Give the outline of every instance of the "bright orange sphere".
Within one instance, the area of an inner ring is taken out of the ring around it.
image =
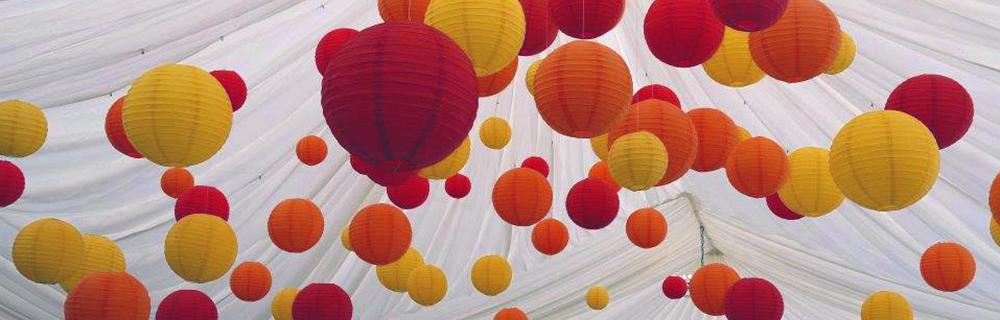
[[[841,30],[837,17],[828,7],[818,0],[790,0],[784,14],[774,25],[760,31],[750,33],[749,38],[751,55],[759,67],[767,74],[779,80],[791,83],[801,82],[816,77],[829,69],[838,55],[842,39]]]
[[[122,272],[95,272],[86,276],[67,294],[63,309],[66,320],[92,320],[96,319],[111,320],[124,320],[149,319],[150,313],[150,300],[148,292],[142,283],[128,273]]]
[[[349,229],[349,241],[354,252],[363,260],[374,265],[384,265],[392,263],[400,259],[406,252],[410,246],[412,238],[412,231],[410,222],[401,209],[389,204],[377,203],[368,206],[360,210],[351,221]]]
[[[689,290],[691,299],[697,308],[708,315],[721,316],[725,314],[725,296],[729,288],[738,281],[741,280],[739,274],[729,266],[717,263],[705,265],[697,270],[691,278]]]
[[[988,204],[992,214],[994,220],[1000,221],[1000,172],[995,177],[993,181],[989,190]]]
[[[161,189],[164,193],[173,198],[177,198],[185,191],[194,186],[194,177],[187,169],[179,167],[170,168],[163,173],[160,180]]]
[[[494,316],[493,320],[527,320],[529,319],[523,311],[518,308],[505,308],[498,311]]]
[[[512,81],[518,69],[518,58],[515,57],[506,67],[495,73],[487,75],[481,77],[477,77],[477,85],[479,97],[487,97],[495,95],[504,90]]]
[[[562,251],[568,244],[568,228],[561,222],[552,218],[548,218],[541,221],[535,225],[532,231],[532,245],[540,252],[547,255],[555,255]]]
[[[322,162],[327,157],[327,146],[325,141],[320,137],[313,135],[303,137],[299,140],[296,146],[296,155],[301,162],[309,166],[313,166]]]
[[[319,208],[309,200],[293,198],[281,201],[272,211],[268,219],[268,233],[273,243],[282,250],[295,253],[303,252],[313,247],[322,236],[324,229],[324,218]]]
[[[632,243],[641,248],[647,249],[652,248],[660,244],[666,238],[668,230],[668,225],[666,220],[660,212],[654,208],[643,208],[637,210],[630,215],[626,224],[626,232],[629,239]]]
[[[492,195],[492,203],[497,214],[505,221],[516,226],[530,226],[543,219],[550,209],[552,204],[552,187],[542,174],[532,169],[524,167],[511,169],[498,178],[493,188]]]
[[[686,113],[694,126],[698,139],[698,150],[693,164],[692,169],[699,172],[710,172],[724,167],[728,156],[740,142],[738,128],[731,118],[720,110],[711,108],[695,108]]]
[[[427,8],[431,0],[378,0],[378,11],[385,22],[414,22],[423,23],[424,21]]]
[[[739,144],[731,153],[726,164],[726,172],[731,185],[738,191],[748,196],[756,198],[762,198],[777,192],[785,183],[788,177],[789,161],[785,151],[776,143],[770,139],[762,137],[754,137]]]
[[[656,185],[664,185],[675,181],[684,175],[691,167],[697,155],[699,143],[697,133],[692,122],[682,110],[668,102],[657,99],[649,99],[637,103],[631,106],[627,115],[614,129],[609,132],[608,145],[612,145],[618,138],[626,134],[642,131],[647,131],[658,137],[665,146],[668,158],[668,166],[664,175]]]
[[[235,268],[230,276],[229,282],[231,290],[236,297],[241,300],[250,302],[259,300],[266,296],[270,289],[272,284],[272,277],[268,267],[258,262],[244,262]]]
[[[588,173],[588,178],[592,178],[597,179],[603,181],[609,185],[616,192],[620,191],[622,187],[612,177],[609,169],[605,161],[599,161],[593,165],[590,169]]]
[[[927,249],[921,257],[920,266],[921,275],[927,284],[936,289],[947,292],[954,292],[963,289],[974,279],[976,272],[976,263],[972,255],[966,248],[959,244],[948,242],[940,242]]]

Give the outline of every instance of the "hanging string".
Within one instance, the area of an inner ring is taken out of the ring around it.
[[[700,260],[701,266],[705,266],[705,233],[704,226],[699,226],[700,232]]]

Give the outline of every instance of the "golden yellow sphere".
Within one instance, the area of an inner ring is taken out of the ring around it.
[[[428,25],[437,29],[455,41],[465,52],[471,60],[477,76],[483,76],[493,74],[501,70],[517,57],[525,36],[525,16],[519,0],[433,0],[427,8],[425,22]]]
[[[897,293],[889,291],[880,291],[869,296],[864,302],[861,309],[861,320],[910,320],[914,319],[912,309],[905,297]]]
[[[467,137],[450,155],[433,165],[422,169],[418,171],[419,176],[429,179],[436,180],[446,179],[459,172],[468,162],[471,151],[471,144],[470,139]]]
[[[721,45],[714,55],[702,65],[706,73],[715,81],[720,84],[731,87],[744,87],[759,82],[765,75],[752,58],[749,48],[749,33],[726,27],[724,37]]]
[[[292,320],[292,306],[295,298],[300,290],[293,288],[284,288],[275,295],[272,301],[270,311],[271,309],[271,314],[274,320]]]
[[[646,131],[640,131],[624,135],[615,140],[608,153],[608,164],[612,178],[622,186],[633,191],[640,191],[648,189],[656,185],[664,175],[668,164],[667,152],[661,140],[656,136]]]
[[[350,243],[349,231],[349,227],[344,227],[340,235],[340,240],[343,247],[348,251],[353,251],[353,249]]]
[[[226,221],[216,216],[208,214],[193,214],[185,217],[175,223],[167,233],[164,249],[164,254],[169,267],[184,280],[197,283],[206,283],[217,279],[226,274],[236,258],[238,246],[235,232]]]
[[[11,255],[15,268],[28,279],[34,282],[44,284],[54,284],[72,277],[80,267],[84,254],[84,243],[83,238],[79,232],[73,225],[55,218],[43,218],[35,221],[23,227],[18,233],[14,241]]]
[[[840,205],[844,198],[834,181],[830,172],[829,159],[829,150],[815,147],[807,147],[796,150],[789,155],[789,178],[778,192],[779,196],[784,204],[794,212],[806,217],[818,217],[830,213]]]
[[[593,286],[587,291],[586,296],[586,300],[587,304],[591,309],[598,310],[602,310],[609,304],[610,300],[609,294],[606,289],[600,286]]]
[[[400,259],[395,262],[385,265],[376,266],[376,272],[379,282],[386,288],[392,291],[401,293],[407,291],[407,283],[409,275],[416,268],[424,265],[423,257],[419,251],[411,247],[406,252]]]
[[[47,120],[40,108],[28,102],[17,100],[0,101],[0,138],[0,155],[11,157],[24,157],[32,154],[41,148],[47,138]]]
[[[482,143],[487,147],[491,149],[498,150],[503,148],[510,142],[512,130],[507,121],[502,118],[496,117],[490,117],[483,121],[479,130],[479,136]]]
[[[746,129],[738,126],[739,140],[740,142],[751,139],[753,137],[751,133]]]
[[[840,48],[838,54],[833,63],[825,73],[831,75],[839,74],[847,69],[853,62],[855,58],[857,49],[853,38],[847,33],[842,31],[842,39]]]
[[[59,283],[63,290],[68,293],[87,275],[94,272],[125,272],[126,266],[125,258],[123,253],[115,242],[103,236],[90,234],[83,235],[84,253],[81,263],[72,275]]]
[[[608,134],[606,133],[589,139],[590,145],[592,150],[597,157],[603,161],[606,161],[609,147],[607,146]]]
[[[534,86],[537,72],[541,65],[544,60],[540,59],[529,65],[528,69],[526,71],[525,82],[528,92],[533,96],[535,92]]]
[[[415,302],[423,306],[430,306],[435,304],[443,299],[447,292],[447,280],[443,271],[438,267],[431,265],[424,265],[414,269],[408,277],[407,284],[407,292],[410,298]]]
[[[487,255],[479,258],[473,266],[471,274],[472,283],[478,291],[488,296],[495,296],[506,290],[510,285],[512,278],[512,270],[510,265],[507,260],[500,256],[496,255]]]

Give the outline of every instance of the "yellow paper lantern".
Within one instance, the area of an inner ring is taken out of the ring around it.
[[[72,277],[79,268],[84,256],[84,242],[82,236],[74,226],[61,220],[52,218],[43,218],[35,221],[23,227],[18,233],[14,241],[11,255],[14,265],[19,272],[28,279],[37,283],[46,284],[54,284]]]
[[[137,151],[152,162],[167,167],[187,167],[203,162],[219,151],[228,138],[232,123],[232,110],[227,93],[217,79],[198,67],[179,64],[165,64],[149,70],[134,83],[125,97],[122,118],[126,135]]]
[[[706,73],[717,83],[731,87],[743,87],[751,85],[761,80],[765,75],[753,59],[749,50],[749,33],[740,31],[727,27],[724,36],[721,46],[709,60],[702,64]]]
[[[842,31],[842,36],[841,45],[838,54],[833,63],[825,73],[831,75],[836,75],[846,70],[853,62],[855,58],[857,49],[856,44],[851,36],[847,33]]]
[[[533,96],[535,92],[534,84],[538,69],[539,69],[543,61],[544,60],[540,59],[529,65],[528,69],[526,70],[525,81],[526,86],[529,93]]]
[[[424,306],[430,306],[435,304],[443,299],[447,292],[447,280],[443,271],[438,267],[431,265],[424,265],[414,269],[408,277],[407,284],[407,291],[410,298],[415,302]]]
[[[472,283],[478,291],[488,296],[495,296],[503,292],[509,287],[512,277],[512,270],[510,265],[507,260],[500,256],[496,255],[488,255],[479,258],[473,266],[471,274]]]
[[[834,210],[840,205],[844,198],[834,181],[830,173],[829,158],[829,150],[815,147],[807,147],[796,150],[789,155],[789,178],[778,192],[783,204],[796,213],[808,217],[817,217],[822,216]]]
[[[116,243],[104,236],[88,234],[83,236],[84,252],[83,257],[79,266],[71,276],[64,280],[59,282],[62,289],[68,293],[87,275],[94,272],[125,272],[126,264],[124,255]]]
[[[510,142],[512,131],[508,123],[504,119],[497,117],[489,117],[481,125],[479,131],[479,136],[482,143],[487,147],[491,149],[498,150],[503,148]]]
[[[742,142],[751,138],[752,138],[752,134],[746,129],[738,126],[739,136],[739,141]]]
[[[830,168],[833,178],[841,192],[849,199],[866,208],[881,211],[892,211],[904,208],[916,202],[929,192],[937,177],[940,164],[938,147],[934,136],[918,119],[899,111],[883,110],[864,113],[847,122],[834,138],[830,152]]]
[[[17,100],[0,101],[0,138],[0,155],[11,157],[24,157],[35,153],[45,142],[47,135],[47,121],[43,112],[36,106],[28,102]]]
[[[407,251],[400,259],[395,262],[385,265],[376,266],[376,272],[379,282],[386,288],[392,291],[401,293],[407,291],[407,283],[409,274],[416,268],[424,265],[424,259],[419,251],[411,247]]]
[[[270,309],[272,317],[276,320],[292,320],[292,305],[299,291],[297,288],[284,288],[275,295],[272,301]]]
[[[612,178],[622,186],[633,191],[639,191],[651,188],[661,179],[666,171],[668,161],[666,149],[658,137],[646,131],[640,131],[620,136],[612,145],[608,153],[608,164]]]
[[[587,291],[586,296],[586,301],[588,305],[591,309],[597,310],[601,310],[605,308],[608,304],[610,300],[609,294],[606,289],[600,286],[593,286]]]
[[[905,297],[897,293],[889,291],[880,291],[868,297],[864,302],[861,309],[861,320],[910,320],[914,319],[912,309]]]
[[[990,221],[990,232],[993,239],[995,243],[999,248],[1000,246],[1000,226],[995,219],[991,218]]]
[[[471,152],[471,144],[470,140],[468,137],[446,158],[431,166],[421,169],[418,173],[421,177],[429,179],[438,180],[446,179],[459,172],[467,163]]]
[[[606,133],[599,136],[594,137],[589,139],[590,145],[592,150],[597,157],[603,161],[606,161],[609,148],[607,144],[608,140],[608,134]]]
[[[164,249],[164,253],[169,267],[184,280],[197,283],[204,283],[218,279],[227,272],[235,260],[238,248],[236,235],[233,229],[222,219],[216,216],[208,214],[192,214],[183,218],[173,225],[167,234]]]
[[[477,76],[490,75],[501,70],[517,57],[525,36],[525,19],[522,7],[518,0],[435,0],[430,3],[426,12],[425,23],[439,30],[456,42],[470,58]]]
[[[350,243],[349,231],[349,227],[344,227],[340,235],[340,240],[343,247],[348,251],[353,251],[353,249]]]

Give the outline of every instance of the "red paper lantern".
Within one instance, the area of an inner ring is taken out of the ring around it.
[[[155,320],[214,320],[218,319],[218,314],[216,306],[211,298],[200,291],[194,290],[178,290],[171,293],[161,301],[156,311]]]
[[[160,180],[161,190],[167,195],[175,199],[189,189],[194,186],[195,181],[193,176],[189,171],[184,168],[178,167],[170,168],[163,173]]]
[[[312,283],[297,293],[292,305],[292,317],[296,320],[351,320],[353,312],[353,306],[350,296],[340,287],[335,284],[323,283]]]
[[[150,300],[148,292],[141,282],[126,272],[94,272],[83,278],[67,295],[64,305],[64,312],[65,320],[123,319],[148,319],[150,312]]]
[[[902,111],[918,119],[933,133],[940,150],[948,147],[963,137],[972,124],[974,113],[974,106],[972,98],[963,86],[951,78],[941,75],[925,74],[908,79],[894,89],[887,100],[885,109]]]
[[[327,145],[323,139],[314,135],[310,135],[302,138],[296,143],[296,155],[301,162],[309,166],[313,166],[322,162],[327,157]]]
[[[315,52],[315,64],[320,75],[324,75],[331,58],[343,48],[347,41],[351,39],[359,33],[359,31],[348,28],[338,28],[327,33],[318,43]]]
[[[620,22],[625,10],[625,0],[548,0],[550,18],[561,31],[569,36],[580,39],[591,39],[599,37],[610,31]]]
[[[566,209],[569,216],[574,223],[583,228],[593,230],[602,229],[611,223],[615,218],[619,209],[619,199],[615,190],[605,182],[601,180],[593,178],[585,178],[575,184],[570,190],[566,199]]]
[[[349,155],[349,161],[352,169],[358,173],[363,175],[367,175],[371,171],[371,167],[363,162],[357,157],[353,155]]]
[[[494,184],[491,200],[494,208],[499,217],[506,222],[516,226],[529,226],[543,219],[551,208],[552,202],[552,189],[550,184],[541,174],[534,170],[526,168],[514,168],[501,175]]]
[[[235,268],[232,272],[229,283],[231,290],[236,297],[241,300],[250,302],[259,300],[266,296],[270,289],[272,282],[272,278],[270,270],[264,265],[258,262],[244,262]]]
[[[409,180],[414,176],[417,176],[417,170],[409,171],[394,171],[367,166],[368,171],[367,176],[374,182],[382,186],[387,187],[399,185]]]
[[[218,80],[225,90],[229,98],[233,113],[243,106],[246,100],[248,92],[246,84],[242,77],[237,72],[229,70],[217,70],[209,73]]]
[[[724,26],[715,16],[707,0],[656,0],[650,7],[644,22],[644,33],[647,45],[654,56],[663,62],[676,67],[691,67],[699,65],[710,59],[723,42]]]
[[[428,197],[429,193],[429,183],[428,179],[415,175],[410,177],[407,181],[399,185],[387,187],[387,195],[391,202],[402,209],[412,209],[418,207],[424,203]]]
[[[550,18],[548,4],[549,0],[519,0],[525,16],[526,25],[525,37],[520,50],[519,55],[524,56],[533,56],[543,51],[553,43],[559,31],[558,27]]]
[[[789,220],[797,220],[803,218],[803,216],[796,213],[786,206],[781,200],[777,192],[767,196],[766,199],[766,203],[771,212],[776,216],[782,219]]]
[[[715,14],[725,25],[737,30],[747,32],[753,32],[763,30],[777,22],[784,12],[788,4],[788,0],[711,0],[711,4]]]
[[[560,252],[567,246],[569,237],[568,230],[562,222],[551,218],[547,218],[539,222],[533,227],[531,237],[533,246],[540,252],[547,255],[554,255]]]
[[[468,195],[471,190],[471,182],[468,177],[461,174],[455,174],[447,179],[445,183],[445,189],[447,194],[454,198],[459,199],[463,198]]]
[[[657,84],[652,84],[641,88],[633,95],[631,103],[635,104],[642,101],[650,99],[657,99],[669,102],[680,109],[681,103],[676,93],[669,88],[665,86]]]
[[[449,155],[466,139],[475,119],[478,106],[477,83],[471,62],[465,52],[447,36],[435,29],[420,23],[399,22],[379,24],[362,31],[350,41],[333,57],[325,74],[322,87],[322,103],[326,120],[333,134],[342,147],[373,167],[401,171],[417,170],[435,164]]]
[[[348,240],[355,254],[364,261],[376,265],[385,265],[398,261],[406,252],[410,246],[412,238],[412,231],[410,222],[403,212],[398,208],[392,205],[381,203],[376,203],[361,209],[350,222]]]
[[[10,162],[5,160],[0,160],[0,207],[5,207],[17,201],[22,196],[25,186],[25,178],[22,171],[17,166]]]
[[[547,162],[542,158],[537,156],[534,156],[527,158],[521,163],[521,167],[525,168],[529,168],[534,170],[540,173],[547,178],[549,173],[549,167]]]
[[[726,293],[725,300],[725,314],[728,320],[777,320],[781,319],[784,311],[783,300],[780,291],[772,284],[766,280],[758,278],[744,278],[733,284]]]
[[[114,148],[121,153],[133,158],[144,158],[129,141],[125,133],[122,121],[122,112],[124,96],[115,101],[108,111],[105,118],[105,132],[109,141]]]
[[[676,276],[669,276],[665,278],[662,284],[662,290],[664,294],[667,298],[675,300],[683,298],[687,292],[687,283],[682,277]]]
[[[229,205],[228,201],[223,193],[214,187],[198,185],[190,188],[179,196],[175,204],[175,218],[178,222],[184,217],[193,214],[209,214],[217,216],[224,220],[228,220],[229,214]]]

